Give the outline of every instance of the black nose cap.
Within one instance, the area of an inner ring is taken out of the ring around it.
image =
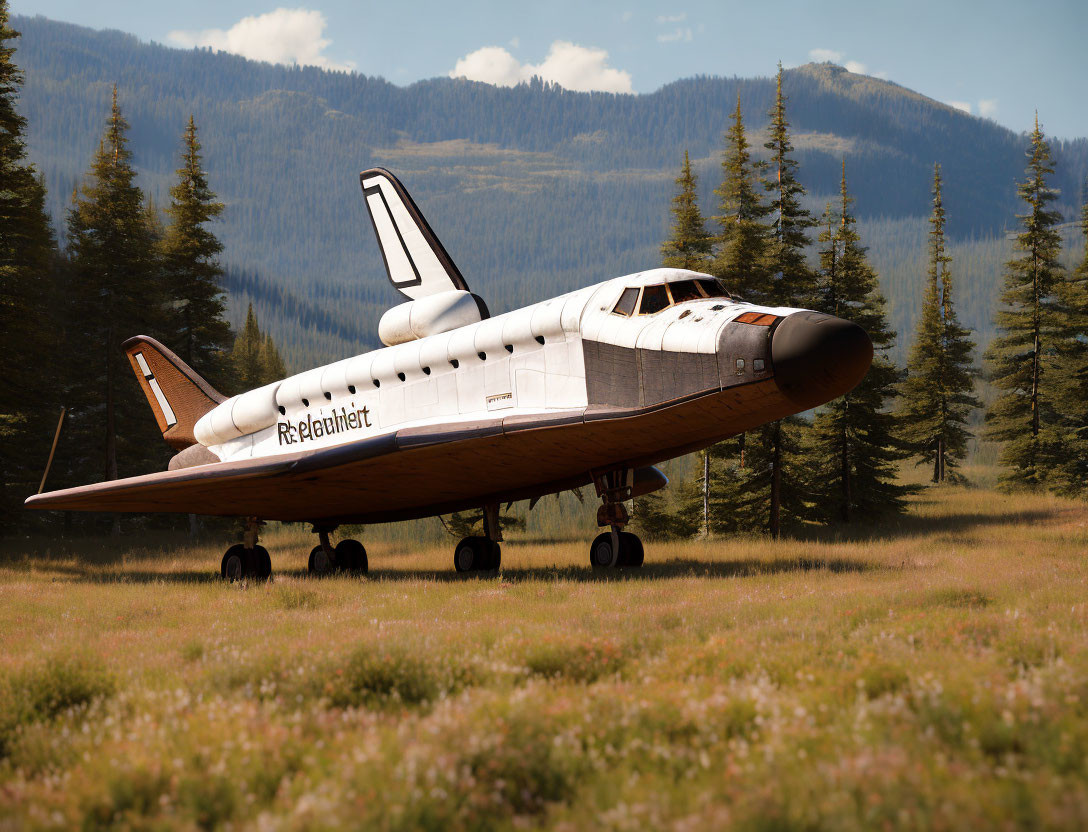
[[[784,395],[804,410],[837,398],[855,387],[865,375],[871,364],[873,356],[872,342],[864,330],[856,324],[830,315],[806,311],[789,315],[778,324],[772,336],[771,353],[775,382]]]

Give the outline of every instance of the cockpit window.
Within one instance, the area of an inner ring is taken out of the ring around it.
[[[717,280],[713,279],[698,279],[698,284],[708,298],[726,297],[725,298],[731,297],[729,295]]]
[[[613,310],[614,313],[626,316],[633,315],[639,292],[638,288],[626,288],[621,295],[619,300]]]
[[[664,284],[659,284],[644,287],[639,313],[643,315],[653,314],[667,308],[671,303]]]
[[[700,292],[695,280],[685,280],[669,283],[668,285],[674,303],[680,303],[688,301],[703,299],[703,295]]]

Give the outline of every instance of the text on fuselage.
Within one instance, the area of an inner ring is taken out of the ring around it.
[[[296,423],[289,419],[277,422],[278,441],[280,445],[306,441],[333,435],[347,431],[372,426],[369,417],[369,408],[365,407],[349,410],[343,407],[327,416],[307,416],[305,420],[301,420]]]

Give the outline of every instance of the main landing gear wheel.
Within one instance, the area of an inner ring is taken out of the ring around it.
[[[228,549],[222,560],[221,567],[221,574],[224,579],[232,581],[239,581],[251,577],[260,580],[267,580],[271,575],[271,564],[269,552],[262,546],[258,545],[249,550],[242,544],[236,544]]]
[[[346,539],[339,542],[335,548],[335,564],[338,569],[355,574],[365,574],[368,570],[368,561],[365,548],[360,541],[352,539]]]
[[[593,569],[602,569],[616,567],[641,567],[644,562],[644,549],[641,539],[632,533],[622,532],[618,533],[619,543],[619,550],[614,552],[612,532],[604,532],[596,537],[590,546],[590,561]]]
[[[499,569],[501,564],[501,550],[499,544],[481,536],[472,536],[462,539],[455,549],[454,565],[458,572],[483,571],[495,571]]]
[[[335,569],[336,565],[335,557],[330,558],[329,554],[324,546],[318,544],[312,550],[309,556],[308,563],[308,570],[311,575],[320,576],[328,575]]]

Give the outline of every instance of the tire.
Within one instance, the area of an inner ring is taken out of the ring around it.
[[[618,562],[618,553],[613,552],[611,532],[605,532],[598,535],[591,544],[590,551],[590,564],[595,569],[605,569],[615,567]]]
[[[271,577],[272,571],[270,556],[267,550],[262,546],[257,545],[249,554],[252,568],[251,575],[258,580],[267,580]]]
[[[365,548],[361,542],[353,539],[344,539],[335,546],[336,564],[339,569],[354,574],[365,574],[368,570],[368,562]]]
[[[229,548],[223,557],[221,564],[221,575],[224,580],[233,581],[242,580],[247,577],[250,571],[250,558],[244,545],[236,544]]]
[[[644,548],[641,540],[636,534],[625,532],[620,532],[620,554],[618,565],[625,567],[641,567],[644,562]]]
[[[459,542],[455,548],[454,563],[456,571],[463,573],[481,569],[482,551],[477,542],[480,538],[474,537],[466,537]]]
[[[318,545],[313,548],[309,556],[308,563],[308,571],[313,576],[324,576],[329,574],[335,569],[336,565],[335,560],[330,560],[322,545]]]
[[[486,571],[499,571],[501,564],[501,548],[499,543],[490,540],[486,538],[480,538],[481,548],[485,553],[480,569]]]

